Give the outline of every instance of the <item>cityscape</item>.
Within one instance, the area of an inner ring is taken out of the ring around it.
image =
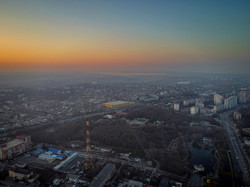
[[[141,186],[224,186],[232,184],[239,186],[249,183],[249,171],[250,143],[248,122],[249,118],[249,90],[250,80],[248,75],[225,75],[207,74],[206,77],[197,74],[191,75],[147,76],[122,77],[113,75],[90,75],[88,80],[83,77],[71,75],[72,80],[65,82],[65,76],[61,80],[53,80],[53,76],[43,79],[39,76],[31,80],[21,76],[22,81],[7,81],[7,74],[1,83],[1,143],[0,156],[2,169],[1,174],[1,184],[6,185],[55,186],[70,186],[74,185],[85,186]]]
[[[244,187],[250,186],[250,37],[250,3],[246,1],[211,2],[183,1],[116,1],[112,0],[102,1],[95,0],[91,1],[47,1],[0,1],[0,187],[51,187],[55,186],[66,187]]]

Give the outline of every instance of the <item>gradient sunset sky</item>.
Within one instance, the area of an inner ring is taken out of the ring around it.
[[[49,70],[61,69],[59,70],[78,69],[96,71],[134,71],[161,72],[170,70],[178,71],[250,73],[250,0],[242,1],[218,0],[207,1],[195,0],[166,0],[162,1],[152,0],[99,0],[52,0],[35,1],[31,0],[1,0],[0,5],[0,70],[35,70],[44,69]]]

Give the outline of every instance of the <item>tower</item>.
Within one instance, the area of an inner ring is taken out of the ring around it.
[[[89,121],[86,121],[86,146],[85,150],[86,148],[85,152],[86,150],[86,155],[84,163],[84,168],[85,170],[89,169],[93,166],[92,157],[91,149],[90,138],[90,126]]]

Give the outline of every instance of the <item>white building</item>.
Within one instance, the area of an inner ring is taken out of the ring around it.
[[[214,94],[214,104],[217,105],[223,104],[224,98],[224,97],[218,94]]]
[[[174,104],[174,109],[175,111],[179,111],[179,104],[177,103]]]
[[[193,114],[193,115],[198,113],[199,111],[199,107],[197,106],[192,106],[190,109],[190,113]]]
[[[43,160],[50,162],[54,162],[56,159],[56,155],[51,154],[47,152],[44,153],[39,155],[38,158],[38,159]]]

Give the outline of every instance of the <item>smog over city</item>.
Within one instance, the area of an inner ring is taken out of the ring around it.
[[[0,187],[45,187],[49,186],[76,187],[229,187],[250,187],[250,12],[250,2],[245,0],[233,1],[191,1],[137,0],[118,1],[112,0],[73,1],[59,0],[50,1],[12,0],[2,0],[0,4]]]

